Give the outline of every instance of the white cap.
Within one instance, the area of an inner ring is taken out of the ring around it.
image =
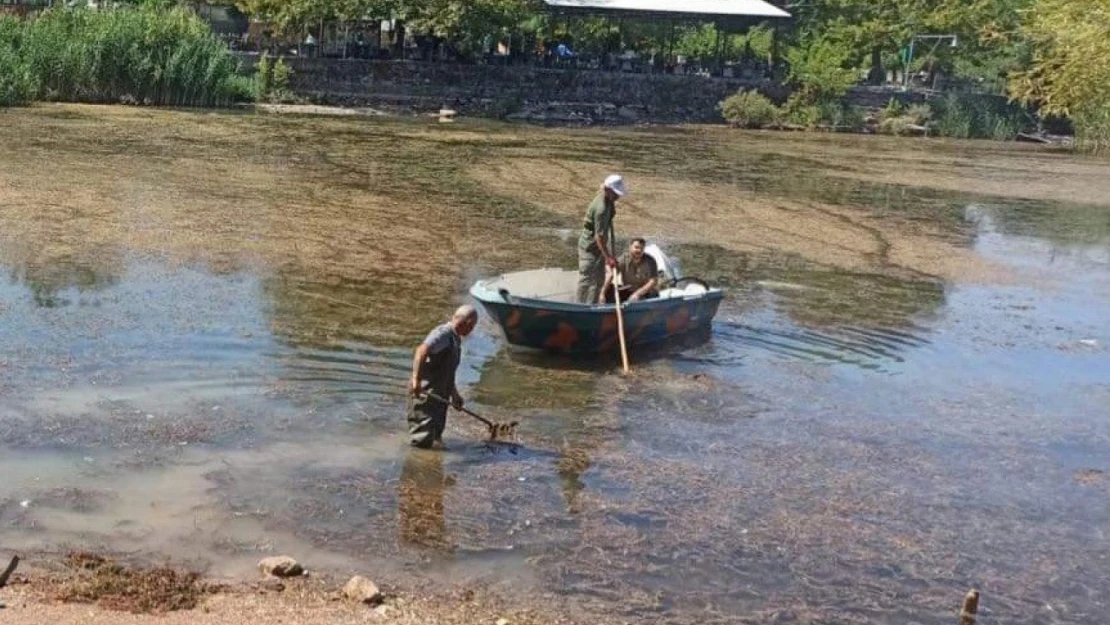
[[[614,174],[607,177],[604,182],[603,186],[613,191],[620,197],[625,196],[627,192],[623,178],[619,174]]]

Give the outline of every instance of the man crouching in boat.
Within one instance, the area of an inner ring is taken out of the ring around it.
[[[578,243],[579,280],[576,294],[578,303],[591,304],[597,302],[604,279],[606,268],[615,266],[617,262],[610,252],[610,247],[613,243],[613,219],[615,215],[617,201],[627,193],[623,178],[618,175],[610,175],[603,183],[601,190],[588,207],[584,220]]]
[[[620,274],[622,285],[619,290],[622,302],[632,302],[658,296],[658,268],[655,259],[644,252],[646,244],[645,239],[637,237],[632,240],[628,250],[619,259],[616,268],[607,271],[603,288],[598,303],[614,303],[613,283],[614,279],[614,271]]]
[[[415,447],[428,448],[437,443],[442,447],[442,437],[446,424],[448,402],[458,410],[463,406],[463,400],[456,388],[455,377],[461,358],[461,339],[471,333],[478,321],[478,313],[474,307],[465,305],[458,308],[450,321],[433,329],[414,352],[410,385],[411,398],[408,415],[410,442]]]

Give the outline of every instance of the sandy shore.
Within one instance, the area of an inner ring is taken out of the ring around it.
[[[205,587],[195,609],[137,612],[107,607],[100,602],[72,601],[65,598],[68,588],[88,573],[68,570],[58,560],[32,560],[31,565],[21,567],[7,587],[0,589],[0,622],[63,625],[124,625],[156,623],[160,625],[205,625],[251,623],[295,623],[303,625],[341,625],[352,623],[455,625],[482,623],[508,625],[568,624],[577,622],[548,612],[513,610],[494,595],[480,588],[448,587],[437,593],[416,593],[401,589],[383,588],[383,601],[375,605],[360,604],[343,598],[341,589],[345,580],[340,574],[324,572],[286,580],[259,577],[257,581],[201,579],[199,583]]]

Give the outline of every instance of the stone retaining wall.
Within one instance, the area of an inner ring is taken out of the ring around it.
[[[527,66],[471,65],[426,62],[286,58],[293,71],[293,90],[319,104],[383,108],[400,112],[426,113],[449,107],[464,115],[524,119],[537,122],[597,124],[722,122],[717,107],[719,101],[741,89],[757,89],[780,103],[789,95],[789,89],[780,83],[686,75],[635,74],[584,70],[578,71]],[[884,89],[859,88],[849,95],[849,102],[869,108],[885,106],[892,96],[904,101],[915,101],[920,98]],[[251,71],[258,57],[241,55],[245,71]]]

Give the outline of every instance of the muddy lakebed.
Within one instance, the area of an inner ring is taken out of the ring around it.
[[[1110,162],[1019,145],[677,128],[557,130],[474,122],[304,117],[69,106],[41,106],[0,113],[0,476],[0,552],[57,553],[74,547],[172,561],[219,576],[252,577],[259,558],[288,552],[313,569],[368,572],[384,583],[414,588],[477,583],[515,602],[586,622],[950,624],[968,587],[982,591],[982,623],[1107,623],[1110,609]],[[520,448],[486,446],[480,425],[452,415],[444,453],[408,451],[405,444],[402,394],[414,345],[461,302],[475,279],[521,268],[573,265],[575,229],[598,181],[612,169],[624,173],[633,192],[617,213],[618,238],[644,234],[680,259],[684,272],[728,289],[709,339],[633,355],[633,374],[622,376],[615,360],[584,364],[510,349],[487,318],[466,343],[459,381],[471,407],[496,419],[520,419]]]

